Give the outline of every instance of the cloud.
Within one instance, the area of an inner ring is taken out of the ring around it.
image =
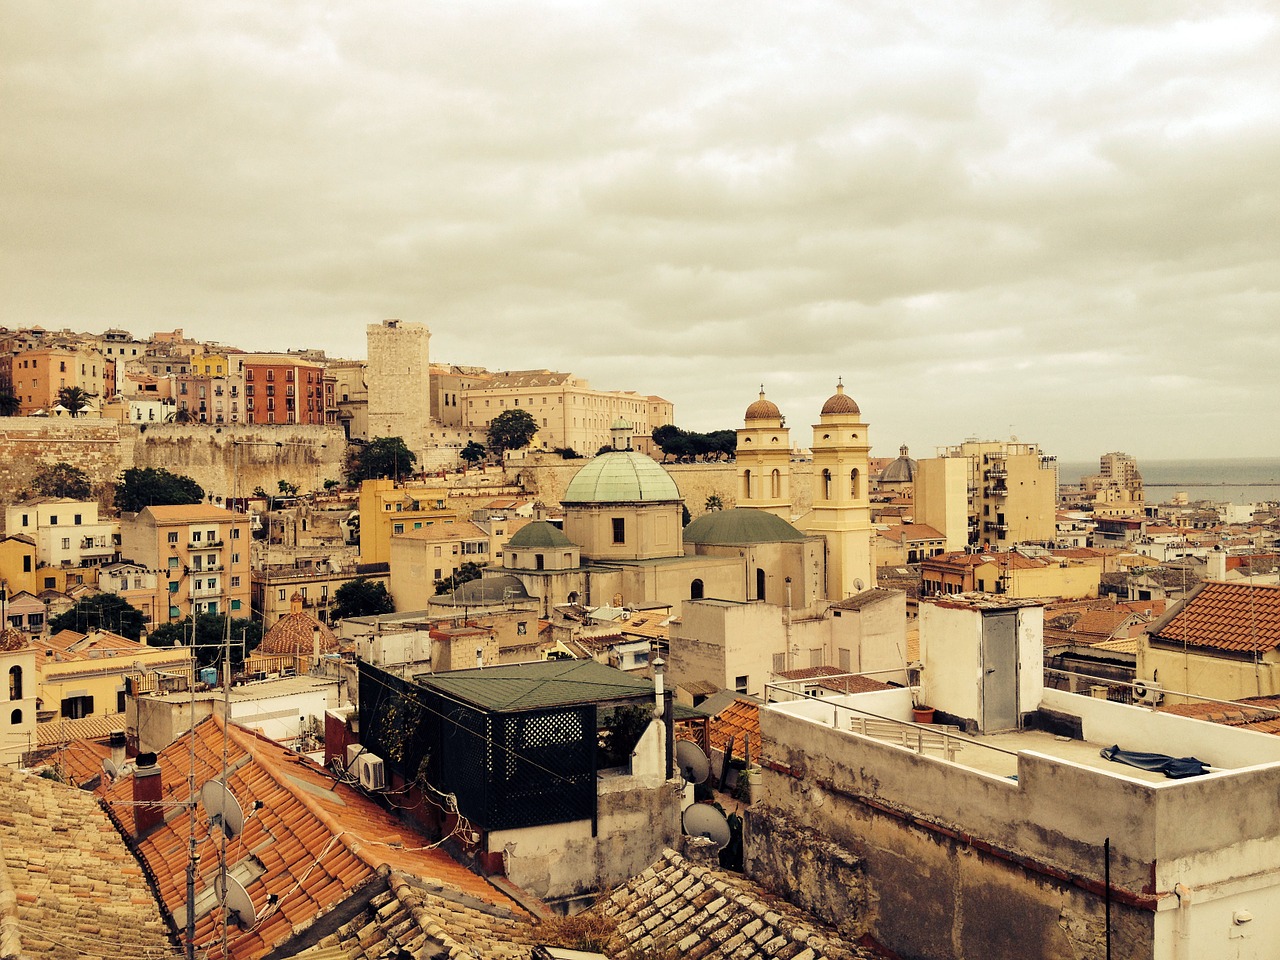
[[[255,348],[318,346],[338,355],[363,356],[365,324],[393,315],[429,324],[435,358],[494,367],[571,369],[601,387],[657,393],[675,401],[680,424],[702,429],[736,425],[762,381],[794,425],[809,423],[841,375],[870,421],[877,454],[1014,432],[1070,459],[1117,447],[1153,457],[1273,454],[1276,440],[1239,413],[1276,407],[1277,305],[1280,36],[1274,12],[1246,4],[1145,3],[967,4],[909,10],[890,3],[705,6],[644,2],[630,4],[104,3],[70,7],[6,0],[0,59],[8,135],[0,145],[0,278],[8,294],[0,323],[89,328],[170,329]]]

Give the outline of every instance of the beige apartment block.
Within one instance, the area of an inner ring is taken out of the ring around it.
[[[387,563],[391,560],[390,545],[392,537],[441,525],[453,524],[458,518],[456,509],[449,504],[448,488],[430,487],[419,484],[398,485],[391,480],[381,479],[361,482],[359,503],[360,523],[360,562],[364,564]]]
[[[612,443],[611,426],[620,418],[629,422],[638,442],[650,436],[654,428],[673,422],[674,408],[667,400],[630,391],[609,391],[593,389],[586,380],[570,374],[539,370],[491,373],[485,381],[475,376],[470,385],[459,392],[460,429],[484,434],[495,416],[509,410],[524,410],[534,418],[539,430],[533,446],[545,450],[569,448],[589,457]]]
[[[248,617],[250,596],[250,537],[248,516],[206,504],[150,506],[135,514],[124,514],[121,519],[121,557],[158,574],[153,604],[156,623],[182,619],[192,613],[229,613],[234,617]]]
[[[969,541],[968,463],[964,458],[936,457],[918,461],[913,496],[914,522],[937,530],[943,535],[945,551],[962,551]]]

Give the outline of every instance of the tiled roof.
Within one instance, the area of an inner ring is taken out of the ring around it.
[[[1150,632],[1154,639],[1204,648],[1243,652],[1260,652],[1280,647],[1280,586],[1207,581],[1196,588],[1181,607],[1157,622]]]
[[[780,672],[779,676],[785,680],[817,681],[814,685],[842,693],[859,693],[891,689],[891,685],[860,675],[853,675],[830,666],[819,666]]]
[[[868,589],[830,605],[830,609],[845,611],[851,611],[858,610],[866,606],[886,600],[903,591],[876,587]]]
[[[614,892],[595,908],[618,922],[617,935],[638,954],[666,955],[663,950],[675,951],[685,960],[708,958],[803,960],[855,960],[873,957],[818,920],[739,875],[696,865],[668,848],[658,862]]]
[[[755,753],[758,759],[760,746],[759,703],[738,697],[711,720],[709,727],[711,748],[724,753],[732,737],[733,743],[732,756],[745,759],[748,740],[755,745]]]
[[[173,522],[195,522],[212,521],[225,522],[234,521],[247,522],[245,515],[236,513],[230,510],[203,504],[190,504],[188,505],[150,505],[143,508],[143,513],[149,513],[158,522],[166,523]]]
[[[569,704],[582,704],[652,695],[653,681],[639,679],[592,660],[544,661],[470,669],[421,676],[416,679],[423,686],[437,690],[488,711],[522,710]]]
[[[1191,702],[1161,707],[1160,711],[1247,729],[1258,732],[1280,735],[1280,713],[1274,712],[1280,709],[1280,696],[1247,698],[1230,705],[1212,702]],[[1269,708],[1263,711],[1256,707]]]
[[[395,535],[396,539],[423,541],[483,540],[489,536],[484,530],[471,521],[458,520],[448,524],[434,524]]]
[[[316,945],[315,951],[301,953],[299,957],[308,957],[328,948],[348,960],[377,960],[394,957],[422,957],[485,958],[522,960],[531,956],[531,946],[538,941],[536,929],[527,916],[465,895],[450,887],[434,884],[425,885],[399,873],[390,873],[386,890],[377,893],[358,915]]]
[[[229,787],[247,814],[243,835],[228,845],[228,869],[250,871],[244,884],[259,916],[251,929],[228,928],[229,954],[235,958],[258,957],[284,943],[345,900],[354,890],[373,880],[380,865],[452,886],[479,899],[502,903],[504,896],[439,850],[425,849],[426,841],[374,802],[301,756],[233,725],[228,725],[225,745]],[[184,736],[159,755],[167,819],[137,841],[137,849],[151,871],[164,904],[179,919],[184,918],[188,831],[187,806],[191,741]],[[215,716],[196,725],[196,783],[201,785],[219,776],[223,768],[223,724]],[[106,803],[123,830],[133,833],[132,778],[125,777],[106,789]],[[210,949],[221,942],[222,930],[216,906],[203,909],[196,918],[196,944]],[[202,848],[196,896],[211,889],[218,867],[215,843]]]
[[[265,656],[298,655],[309,656],[314,652],[314,631],[319,630],[319,653],[324,654],[338,652],[340,645],[338,639],[329,627],[307,612],[298,610],[285,615],[270,628],[255,652]]]
[[[93,797],[73,787],[6,769],[0,769],[0,953],[7,957],[128,960],[178,956],[140,866]]]
[[[61,719],[36,724],[37,744],[43,747],[52,746],[85,739],[106,741],[112,733],[126,731],[126,713],[120,712],[111,714],[101,714],[79,719]]]

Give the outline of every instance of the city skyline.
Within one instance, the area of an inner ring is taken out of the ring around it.
[[[734,428],[762,382],[802,445],[839,376],[865,413],[877,457],[893,457],[904,442],[918,458],[968,437],[1030,440],[1063,460],[1084,461],[1116,448],[1145,459],[1269,456],[1280,434],[1266,415],[1279,405],[1280,324],[1276,323],[1280,189],[1272,175],[1280,142],[1277,14],[1243,5],[1053,3],[1014,11],[988,3],[912,13],[887,5],[737,6],[733,15],[665,4],[454,7],[211,4],[162,10],[141,4],[67,8],[6,1],[0,61],[9,136],[1,150],[3,325],[92,330],[120,325],[139,336],[180,326],[190,335],[253,349],[324,348],[330,355],[363,358],[365,325],[394,316],[430,327],[432,361],[573,371],[598,387],[664,395],[686,429]]]

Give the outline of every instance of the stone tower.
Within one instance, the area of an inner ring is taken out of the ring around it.
[[[423,462],[430,417],[430,396],[429,331],[424,324],[391,319],[367,326],[368,438],[399,436]]]
[[[737,480],[736,503],[738,507],[764,510],[787,521],[791,521],[790,470],[790,452],[789,431],[777,405],[766,399],[762,385],[758,400],[750,404],[744,416],[744,426],[737,430],[736,454]]]
[[[835,602],[875,586],[874,534],[870,520],[869,479],[868,472],[870,447],[867,426],[862,420],[859,407],[840,384],[822,408],[819,423],[814,426],[812,449],[813,490],[813,511],[804,519],[802,528],[807,534],[824,536],[827,542],[827,597]]]

